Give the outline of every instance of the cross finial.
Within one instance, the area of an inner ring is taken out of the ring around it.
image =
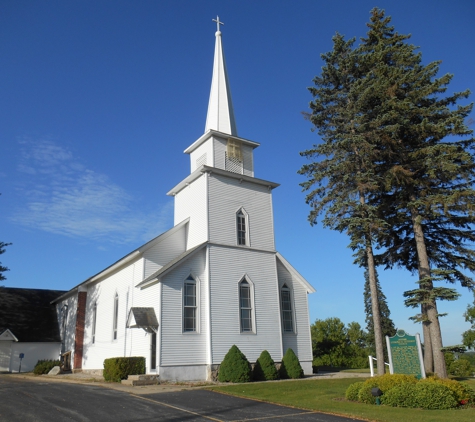
[[[224,23],[219,20],[219,16],[217,16],[217,19],[213,19],[211,20],[217,23],[217,30],[219,33],[220,29],[219,25],[224,25]]]

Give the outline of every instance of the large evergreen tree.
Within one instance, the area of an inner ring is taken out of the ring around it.
[[[390,24],[391,19],[378,9],[373,9],[369,31],[361,46],[362,59],[371,70],[362,81],[365,95],[361,111],[366,118],[366,124],[381,152],[380,174],[384,184],[372,199],[388,223],[388,231],[381,236],[382,244],[408,242],[398,236],[397,231],[403,229],[411,233],[414,260],[411,264],[419,272],[419,288],[406,292],[406,304],[410,306],[420,305],[427,352],[431,346],[435,373],[442,377],[447,376],[442,348],[442,342],[436,300],[455,300],[458,294],[452,289],[434,286],[434,281],[441,279],[449,281],[460,280],[464,286],[473,287],[473,281],[461,272],[460,268],[475,269],[474,253],[469,244],[475,238],[473,233],[475,192],[472,188],[475,172],[474,158],[471,150],[475,140],[459,140],[453,137],[472,134],[464,123],[473,105],[453,107],[459,100],[468,96],[468,91],[442,97],[453,75],[436,78],[440,62],[421,65],[421,54],[415,53],[416,47],[406,42],[409,36],[398,34]],[[399,256],[389,253],[386,262],[406,264]]]
[[[449,282],[460,281],[464,286],[473,287],[473,280],[464,274],[463,269],[475,270],[475,255],[470,246],[474,239],[473,224],[475,220],[475,192],[472,188],[475,177],[474,139],[459,140],[459,136],[472,134],[464,123],[473,105],[455,107],[459,100],[468,96],[468,91],[443,97],[452,76],[447,75],[437,78],[439,62],[423,65],[415,47],[407,42],[409,36],[395,32],[384,12],[376,8],[372,11],[367,36],[356,50],[338,34],[334,39],[334,50],[322,56],[325,62],[321,76],[314,79],[315,87],[310,89],[315,98],[311,104],[312,112],[310,119],[324,142],[301,155],[317,160],[299,170],[309,178],[302,186],[309,192],[306,198],[312,209],[309,219],[314,224],[318,215],[325,211],[324,225],[349,233],[359,264],[368,267],[373,307],[377,302],[373,245],[386,248],[378,261],[389,267],[397,265],[419,272],[419,288],[406,293],[406,305],[422,307],[419,319],[423,322],[426,357],[433,362],[435,372],[442,377],[447,376],[442,350],[442,341],[436,301],[441,299],[454,300],[458,295],[453,289],[433,286],[439,278]],[[381,335],[380,323],[375,321],[376,346]],[[373,316],[379,315],[379,311],[373,309]],[[426,369],[433,364],[426,362]]]
[[[359,94],[354,88],[355,84],[362,76],[362,68],[358,62],[359,58],[353,48],[354,40],[346,41],[342,35],[338,34],[333,38],[333,50],[321,56],[325,64],[320,75],[314,78],[314,86],[309,89],[314,98],[310,105],[312,112],[309,117],[323,142],[300,154],[313,161],[301,168],[299,172],[309,179],[301,185],[307,192],[306,201],[312,207],[308,218],[312,225],[316,223],[319,215],[324,214],[323,223],[325,227],[348,233],[351,240],[350,245],[363,260],[368,268],[372,301],[378,374],[384,374],[384,359],[383,344],[376,284],[376,274],[373,250],[374,235],[385,225],[383,219],[378,219],[377,210],[369,204],[367,198],[379,185],[378,176],[375,172],[375,165],[378,161],[378,153],[361,123],[361,116],[358,110]]]
[[[376,277],[376,281],[378,296],[379,307],[381,318],[381,325],[383,336],[393,337],[396,333],[396,329],[392,320],[390,317],[390,311],[388,306],[386,297],[382,291],[377,274]],[[366,316],[366,320],[367,342],[369,347],[373,349],[375,348],[373,319],[369,278],[368,271],[365,271],[364,278],[365,276],[364,295],[364,304]],[[384,347],[385,359],[387,359],[387,352],[386,347]]]

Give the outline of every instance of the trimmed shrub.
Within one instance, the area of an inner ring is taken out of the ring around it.
[[[298,359],[293,350],[290,347],[286,352],[283,358],[279,371],[280,378],[285,379],[292,379],[303,378],[304,375],[303,370]]]
[[[236,345],[233,345],[225,356],[219,368],[218,379],[221,382],[228,382],[239,383],[251,381],[251,366],[246,357],[239,349]]]
[[[361,381],[352,384],[348,387],[345,394],[345,398],[348,400],[353,401],[358,401],[358,395],[361,388],[364,384],[364,383],[365,382]]]
[[[383,394],[395,387],[400,385],[407,384],[416,384],[417,380],[414,376],[401,374],[385,374],[385,375],[369,378],[365,381],[358,394],[358,401],[369,404],[375,404],[375,397],[372,396],[371,391],[372,388],[377,387],[383,392]]]
[[[451,379],[443,379],[436,377],[430,377],[419,381],[422,383],[434,383],[443,385],[451,390],[455,398],[459,403],[464,402],[465,404],[470,402],[473,403],[475,398],[475,392],[467,385]]]
[[[457,407],[458,403],[454,396],[454,393],[447,386],[438,383],[424,382],[420,382],[415,385],[415,402],[410,407],[419,407],[425,409],[442,410]]]
[[[145,374],[145,357],[115,357],[115,358],[104,359],[104,364],[103,376],[106,381],[116,382],[120,382],[122,379],[126,379],[129,375],[134,375]]]
[[[51,369],[56,366],[60,366],[61,364],[59,360],[38,360],[37,364],[35,366],[33,371],[35,375],[37,375],[48,374]]]
[[[274,362],[271,356],[267,350],[264,350],[261,354],[259,358],[258,358],[254,367],[253,374],[253,379],[257,381],[275,380],[279,378],[279,375]]]
[[[387,405],[394,407],[417,407],[416,405],[417,401],[416,396],[416,384],[409,383],[405,383],[397,386],[391,389],[384,394],[381,398],[381,403]]]

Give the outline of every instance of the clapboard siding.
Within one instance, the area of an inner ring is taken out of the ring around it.
[[[253,152],[254,148],[248,145],[243,145],[242,149],[243,155],[243,171],[244,175],[250,176],[252,177],[254,176],[253,157]]]
[[[60,333],[61,339],[64,344],[64,352],[72,351],[72,363],[74,360],[74,349],[75,333],[77,310],[77,293],[68,297],[63,300],[56,305],[56,310],[58,318],[58,325],[60,328]],[[65,330],[63,330],[62,311],[63,307],[67,307],[67,315],[66,319]]]
[[[296,280],[292,276],[292,275],[278,259],[277,261],[277,270],[279,281],[279,289],[285,284],[291,291],[291,296],[293,301],[294,333],[283,333],[283,346],[284,352],[291,347],[298,357],[300,361],[312,361],[312,349],[310,335],[309,325],[307,292],[305,288]]]
[[[281,335],[279,313],[279,297],[276,277],[275,260],[274,254],[233,247],[210,246],[210,270],[212,353],[212,360],[214,364],[219,364],[232,345],[236,344],[251,362],[255,362],[262,351],[266,349],[276,361],[280,360],[282,351],[281,346]],[[239,283],[245,275],[249,276],[249,281],[253,283],[254,293],[255,333],[240,333]]]
[[[207,141],[202,144],[190,154],[191,173],[196,170],[199,166],[198,161],[206,154],[206,162],[200,162],[199,164],[205,164],[203,165],[213,166],[213,146],[212,141]]]
[[[237,241],[236,230],[236,213],[242,206],[248,214],[250,247],[274,251],[274,237],[271,193],[267,187],[253,183],[215,174],[211,174],[209,178],[209,213],[210,241],[220,243],[236,245]]]
[[[88,286],[85,327],[83,362],[83,369],[103,369],[103,362],[106,358],[129,355],[131,345],[130,330],[126,328],[126,320],[130,309],[133,305],[135,292],[134,288],[143,278],[143,260],[141,258],[101,281]],[[119,300],[117,340],[113,339],[114,296],[117,292]],[[97,311],[95,343],[92,343],[93,304],[97,302]]]
[[[152,274],[171,261],[186,250],[186,225],[179,230],[166,237],[160,242],[156,244],[144,252],[144,276],[145,278]]]
[[[160,366],[175,365],[194,365],[207,363],[207,351],[206,346],[208,326],[207,310],[208,306],[207,298],[208,284],[206,270],[206,250],[204,249],[165,276],[162,280],[162,313],[160,331]],[[199,297],[199,329],[197,333],[183,333],[183,283],[190,273],[197,278]]]
[[[225,155],[227,147],[227,140],[222,138],[214,137],[213,136],[214,158],[214,167],[225,170],[226,168],[225,159],[226,155]]]
[[[188,226],[188,233],[186,249],[189,249],[207,240],[207,201],[206,184],[207,174],[203,174],[202,176],[195,180],[175,195],[175,225],[188,218],[190,218]]]

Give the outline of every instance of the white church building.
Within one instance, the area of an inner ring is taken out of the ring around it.
[[[97,371],[103,368],[104,358],[125,356],[145,356],[146,372],[159,375],[162,380],[209,380],[232,345],[237,345],[251,363],[255,362],[263,350],[267,350],[276,362],[280,362],[287,349],[291,347],[298,357],[306,375],[312,373],[312,352],[307,294],[316,291],[275,248],[272,197],[272,192],[279,184],[254,177],[253,151],[260,144],[239,137],[237,133],[218,20],[212,81],[205,132],[184,151],[190,158],[190,174],[168,192],[174,199],[174,227],[145,244],[61,296],[55,302],[60,328],[63,355],[74,371]]]

